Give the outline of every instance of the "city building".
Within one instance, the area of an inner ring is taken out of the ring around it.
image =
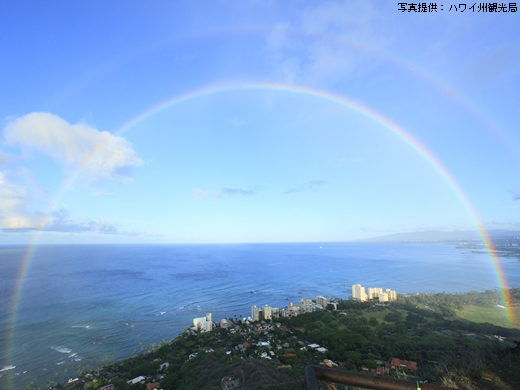
[[[289,317],[294,316],[296,316],[300,314],[300,306],[296,305],[291,302],[288,306],[288,313]]]
[[[262,308],[263,315],[263,319],[266,320],[271,320],[272,318],[272,308],[267,304],[265,304]]]
[[[302,297],[299,301],[300,310],[300,314],[309,313],[313,311],[313,303],[311,299],[303,298]]]
[[[363,302],[367,300],[367,296],[365,291],[365,287],[359,284],[354,284],[352,287],[352,296],[353,298],[362,302]]]
[[[387,295],[388,293],[389,299],[390,301],[394,301],[397,300],[397,294],[395,290],[387,289],[386,290]]]
[[[386,293],[379,293],[377,297],[379,298],[379,302],[388,302],[389,300],[389,295]]]
[[[327,299],[325,297],[321,296],[317,296],[316,299],[316,304],[321,305],[322,309],[327,309]]]
[[[378,298],[380,302],[385,302],[394,301],[397,299],[397,295],[396,291],[389,289],[384,290],[381,288],[368,288],[368,294],[365,294],[365,289],[361,284],[356,284],[352,286],[352,297],[357,300],[362,301],[366,301],[368,297],[368,299],[374,299]]]
[[[251,313],[252,321],[259,321],[263,320],[263,315],[262,310],[255,305],[251,307]]]
[[[379,296],[377,295],[383,293],[383,289],[381,288],[368,288],[368,299],[374,299]]]
[[[207,313],[205,317],[194,318],[193,321],[193,328],[194,328],[203,332],[208,332],[212,330],[213,328],[212,315],[211,313]]]

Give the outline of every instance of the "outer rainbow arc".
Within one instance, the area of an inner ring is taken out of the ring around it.
[[[375,111],[349,99],[323,91],[291,85],[260,83],[210,87],[176,97],[151,108],[136,116],[121,126],[114,134],[121,135],[146,119],[170,107],[206,96],[235,91],[265,90],[297,93],[329,101],[350,109],[375,121],[394,134],[413,149],[437,172],[453,191],[468,213],[476,227],[488,251],[500,291],[502,301],[506,307],[505,312],[506,321],[510,324],[516,323],[513,311],[509,304],[510,298],[507,291],[508,285],[497,256],[491,251],[492,243],[476,211],[467,196],[454,178],[439,160],[423,145],[409,133],[399,126]],[[12,310],[11,333],[8,342],[8,362],[12,354],[16,318],[25,279],[40,236],[50,219],[50,211],[37,232],[23,259],[11,305]],[[62,195],[70,185],[81,173],[111,142],[107,142],[98,146],[91,156],[84,161],[64,182],[53,201],[53,205],[57,204]],[[11,375],[6,375],[6,381],[12,381]]]
[[[485,124],[501,142],[502,146],[508,149],[514,157],[519,158],[520,146],[516,140],[499,126],[497,122],[484,113],[474,102],[452,85],[425,68],[402,56],[394,53],[386,49],[367,42],[344,35],[337,35],[321,32],[288,27],[284,30],[288,35],[307,36],[315,36],[343,42],[366,52],[374,53],[381,58],[415,75],[429,83],[451,99],[456,102]],[[158,50],[173,44],[212,37],[219,35],[234,34],[243,34],[268,33],[272,31],[270,26],[249,26],[245,27],[236,27],[217,30],[208,30],[155,42],[145,47],[114,59],[90,72],[82,79],[76,81],[62,92],[62,95],[70,94],[72,90],[77,89],[117,68],[122,66],[133,59],[148,55]],[[57,96],[54,100],[59,100]]]

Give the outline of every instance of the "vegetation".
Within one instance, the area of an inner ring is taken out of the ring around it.
[[[496,302],[496,292],[489,291],[482,293],[417,295],[399,298],[398,302],[386,303],[338,300],[338,311],[320,311],[291,318],[284,318],[258,323],[229,319],[230,326],[205,333],[187,330],[169,343],[165,341],[157,345],[141,345],[141,353],[135,352],[134,357],[114,364],[103,363],[97,370],[84,368],[80,378],[85,382],[70,385],[69,389],[96,389],[108,383],[114,384],[117,390],[146,390],[146,384],[128,384],[131,379],[143,375],[146,383],[159,382],[162,389],[220,389],[223,378],[239,381],[240,388],[255,389],[281,389],[302,388],[304,367],[309,364],[317,365],[327,358],[338,364],[338,369],[362,371],[383,367],[394,358],[417,362],[418,370],[390,369],[386,374],[394,377],[411,378],[467,389],[492,388],[502,389],[513,388],[520,380],[517,368],[520,364],[520,347],[514,342],[520,339],[520,330],[487,323],[472,322],[458,317],[458,313],[467,313],[467,307],[477,307],[483,310],[492,310]],[[326,348],[327,352],[320,352],[308,345],[314,343]],[[37,389],[33,382],[26,388]],[[163,362],[168,362],[168,367],[160,368]]]

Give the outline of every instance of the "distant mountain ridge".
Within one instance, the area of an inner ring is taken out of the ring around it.
[[[456,230],[451,232],[441,231],[430,231],[414,232],[398,233],[382,236],[359,240],[354,240],[357,242],[449,242],[472,241],[482,241],[482,237],[478,231],[460,231]],[[487,233],[492,240],[511,239],[520,238],[520,231],[494,229],[496,230],[488,230]]]

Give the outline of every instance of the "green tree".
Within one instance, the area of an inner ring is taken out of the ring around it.
[[[36,383],[33,381],[32,381],[23,389],[26,390],[42,390],[38,387],[37,387]]]
[[[396,311],[391,311],[393,312],[388,313],[384,318],[385,321],[390,322],[398,322],[402,320],[402,315],[401,313]]]

